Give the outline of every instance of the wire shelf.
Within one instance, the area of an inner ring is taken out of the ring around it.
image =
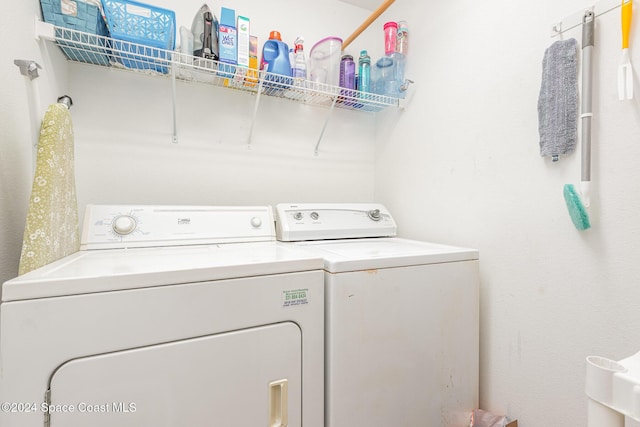
[[[362,92],[296,78],[287,77],[262,71],[258,71],[171,51],[96,35],[52,25],[53,35],[45,31],[39,36],[53,40],[58,44],[70,61],[124,69],[153,75],[174,77],[178,80],[203,83],[261,95],[288,99],[292,101],[305,104],[367,112],[376,112],[391,107],[399,107],[399,99],[376,94]]]

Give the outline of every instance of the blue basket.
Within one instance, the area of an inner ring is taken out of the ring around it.
[[[114,57],[127,68],[148,69],[167,74],[170,58],[170,51],[174,49],[176,32],[175,15],[173,11],[129,0],[101,0],[103,5],[109,29],[113,39]]]
[[[80,1],[74,1],[77,6],[77,15],[73,16],[62,13],[61,0],[40,0],[41,9],[44,21],[59,27],[82,32],[87,34],[80,34],[70,31],[65,31],[61,29],[56,29],[55,35],[58,44],[66,56],[71,60],[101,65],[109,65],[109,51],[108,40],[97,36],[108,37],[109,33],[107,26],[98,7],[94,5]]]

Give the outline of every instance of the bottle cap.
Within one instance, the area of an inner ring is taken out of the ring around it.
[[[408,25],[406,21],[402,20],[397,22],[398,28],[404,30],[408,30]]]
[[[341,59],[342,61],[349,60],[353,61],[353,56],[351,55],[346,54],[341,57]]]
[[[384,24],[384,28],[385,30],[390,27],[397,28],[398,26],[399,25],[395,22],[391,21]]]
[[[365,56],[369,55],[368,54],[367,50],[361,50],[360,55],[361,57]]]
[[[279,31],[272,30],[270,33],[269,39],[273,39],[282,41],[281,39],[281,35]]]

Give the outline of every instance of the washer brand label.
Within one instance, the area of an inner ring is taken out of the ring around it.
[[[191,221],[191,219],[189,218],[178,218],[178,225],[190,225]]]
[[[308,289],[298,289],[294,290],[282,290],[282,307],[288,307],[304,305],[309,303],[308,298]]]

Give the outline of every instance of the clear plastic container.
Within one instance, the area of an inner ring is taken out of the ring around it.
[[[339,75],[341,54],[343,39],[336,37],[327,37],[316,43],[311,49],[309,57],[309,72],[310,80],[314,82],[328,84],[334,86],[338,86],[339,82]]]
[[[406,92],[401,88],[404,84],[404,56],[394,51],[392,54],[384,56],[377,60],[375,64],[372,68],[371,80],[372,92],[383,95],[398,98],[404,98]]]

